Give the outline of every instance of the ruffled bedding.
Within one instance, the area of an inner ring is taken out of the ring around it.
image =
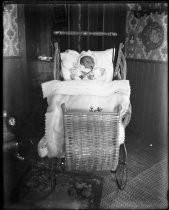
[[[89,80],[79,81],[72,80],[68,81],[61,81],[53,80],[42,84],[43,98],[47,97],[48,105],[47,111],[45,115],[46,119],[45,124],[45,136],[39,141],[38,148],[38,153],[40,157],[48,156],[49,158],[54,157],[60,157],[64,156],[64,138],[63,115],[61,105],[64,102],[68,110],[79,110],[84,111],[99,110],[103,112],[115,112],[119,104],[122,106],[121,113],[120,113],[122,117],[125,114],[129,106],[130,102],[130,85],[128,80],[124,80],[114,81],[109,82]],[[120,122],[120,127],[119,144],[123,144],[125,137],[124,126]]]

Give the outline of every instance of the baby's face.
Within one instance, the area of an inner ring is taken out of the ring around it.
[[[85,56],[80,59],[80,64],[84,66],[85,66],[85,68],[93,69],[94,67],[94,59],[92,57],[88,56]]]

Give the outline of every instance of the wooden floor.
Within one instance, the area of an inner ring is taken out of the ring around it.
[[[128,171],[128,179],[127,184],[124,190],[122,191],[118,191],[114,180],[114,182],[110,181],[112,180],[110,176],[106,176],[106,182],[104,186],[102,200],[101,205],[101,209],[163,209],[167,209],[168,205],[168,172],[167,168],[168,154],[167,144],[161,144],[154,141],[150,139],[144,139],[132,133],[127,133],[126,138],[126,145],[128,153],[127,163]],[[117,191],[119,192],[116,194]]]

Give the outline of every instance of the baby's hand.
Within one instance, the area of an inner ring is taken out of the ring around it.
[[[88,77],[89,80],[93,80],[94,79],[94,75],[93,74],[89,74]]]
[[[76,73],[75,75],[74,73],[70,75],[71,80],[81,80],[80,76],[82,75]]]

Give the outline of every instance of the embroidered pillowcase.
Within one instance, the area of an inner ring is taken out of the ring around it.
[[[109,50],[101,51],[89,51],[91,50],[86,51],[82,51],[80,55],[77,51],[72,50],[68,50],[62,53],[61,54],[61,69],[64,80],[70,80],[75,79],[73,80],[87,79],[91,80],[93,79],[107,81],[107,82],[112,81],[114,68],[113,70],[112,56],[113,50],[114,49],[107,49]],[[94,67],[92,72],[90,68],[86,68],[80,61],[84,56],[90,57],[93,59],[94,63]]]

